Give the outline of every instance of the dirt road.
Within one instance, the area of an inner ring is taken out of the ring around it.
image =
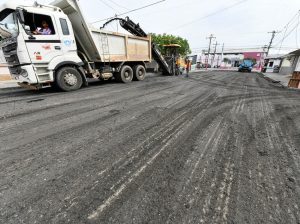
[[[195,223],[300,223],[300,92],[281,88],[255,74],[228,72],[193,73],[190,78],[176,77],[150,76],[145,81],[126,84],[111,83],[95,84],[75,92],[64,93],[48,90],[38,93],[25,90],[0,90],[0,223]]]

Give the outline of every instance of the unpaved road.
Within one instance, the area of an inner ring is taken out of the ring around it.
[[[228,72],[193,73],[190,78],[151,76],[144,81],[127,84],[108,83],[104,84],[95,84],[72,93],[64,93],[48,90],[37,93],[25,90],[0,90],[0,223],[180,223],[300,223],[300,92],[281,88],[255,74]]]

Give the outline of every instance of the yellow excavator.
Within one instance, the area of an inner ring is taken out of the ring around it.
[[[183,70],[185,67],[185,63],[184,59],[180,56],[179,52],[179,48],[182,47],[178,44],[166,44],[168,45],[163,45],[164,49],[164,57],[169,66],[171,74],[178,75],[182,74]]]

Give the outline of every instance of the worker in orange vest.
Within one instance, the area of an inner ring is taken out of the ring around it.
[[[184,77],[189,77],[189,72],[191,68],[191,62],[187,57],[185,61],[186,67],[186,76]]]

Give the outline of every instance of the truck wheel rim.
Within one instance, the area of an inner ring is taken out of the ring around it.
[[[130,78],[129,72],[126,71],[124,74],[125,78],[128,79]]]
[[[72,86],[76,85],[77,83],[77,78],[74,74],[68,73],[64,75],[64,80],[67,85]]]
[[[141,77],[142,77],[144,73],[142,72],[144,71],[140,70],[138,72],[138,76]]]

